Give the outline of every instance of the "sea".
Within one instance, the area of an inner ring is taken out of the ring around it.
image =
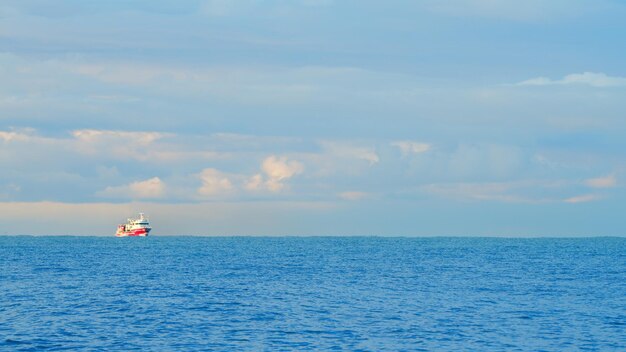
[[[309,237],[162,237],[130,238],[51,236],[0,236],[0,350],[8,351],[374,351],[626,351],[626,238],[477,238]]]

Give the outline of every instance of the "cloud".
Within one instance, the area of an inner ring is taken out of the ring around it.
[[[119,186],[110,186],[99,192],[96,195],[103,197],[113,198],[136,199],[157,199],[165,196],[166,185],[159,177],[154,177],[146,180],[133,182],[127,185]]]
[[[320,143],[323,148],[330,154],[336,157],[345,158],[352,158],[364,160],[369,162],[370,166],[374,165],[380,161],[378,154],[371,148],[355,146],[351,144],[339,142],[321,141]]]
[[[519,187],[519,184],[503,182],[501,183],[460,183],[438,184],[429,184],[421,187],[421,191],[431,194],[446,198],[461,200],[497,201],[506,202],[519,203],[530,202],[530,199],[510,193],[512,189]]]
[[[98,130],[88,129],[72,131],[72,135],[75,139],[72,143],[74,148],[81,154],[96,156],[103,155],[123,160],[132,159],[144,162],[182,162],[190,160],[202,160],[223,158],[226,154],[213,151],[199,149],[198,145],[193,146],[189,143],[190,135],[185,138],[175,134],[150,131],[132,131]],[[195,138],[195,143],[209,144],[213,138]]]
[[[353,201],[361,200],[370,196],[370,194],[366,192],[354,191],[349,191],[345,192],[339,193],[339,197],[344,200]]]
[[[76,130],[72,131],[72,135],[79,140],[90,143],[94,143],[106,140],[124,140],[130,143],[144,145],[148,145],[165,136],[165,134],[157,132],[134,132],[124,131],[102,130],[85,129],[83,130]]]
[[[228,175],[216,169],[210,168],[204,169],[200,175],[202,182],[202,186],[196,192],[203,196],[208,196],[223,195],[239,189],[255,192],[264,191],[277,192],[283,190],[286,186],[285,182],[304,171],[304,167],[301,162],[294,160],[290,160],[286,157],[280,157],[272,155],[265,158],[261,164],[261,169],[262,173],[258,173],[251,176],[247,176],[243,174],[234,174]]]
[[[616,176],[612,174],[604,177],[593,178],[585,180],[585,184],[590,187],[595,188],[611,188],[616,186],[617,185],[617,181]]]
[[[261,165],[261,169],[265,176],[262,174],[256,174],[248,178],[244,183],[244,188],[250,191],[257,191],[268,190],[272,192],[278,192],[285,188],[285,181],[303,172],[305,168],[301,162],[294,160],[289,161],[287,157],[280,157],[272,155],[264,159]]]
[[[168,135],[163,133],[155,132],[142,132],[86,129],[72,131],[72,135],[75,139],[76,145],[76,150],[80,153],[90,155],[107,155],[122,159],[133,159],[143,161],[149,160],[154,151],[152,147],[156,141]]]
[[[452,199],[530,203],[537,202],[562,202],[573,195],[587,193],[592,188],[617,187],[616,174],[584,180],[579,174],[566,173],[569,169],[558,165],[547,172],[561,172],[553,176],[570,183],[559,188],[544,185],[550,180],[531,181],[528,177],[541,177],[546,170],[544,153],[527,153],[516,146],[480,143],[466,144],[440,143],[437,148],[415,140],[337,140],[329,142],[303,137],[276,137],[231,134],[185,135],[148,131],[135,131],[80,129],[68,133],[43,136],[30,129],[8,129],[0,132],[0,164],[6,172],[0,173],[0,184],[20,184],[21,192],[0,191],[6,199],[23,200],[46,199],[68,201],[90,201],[94,196],[121,199],[151,199],[198,202],[214,197],[238,202],[253,199],[303,198],[357,200],[369,197],[400,194],[423,197],[425,193]],[[384,167],[370,167],[380,161],[377,151],[384,155]],[[603,164],[601,169],[617,170],[619,166]],[[529,163],[532,155],[541,155],[537,162]],[[72,188],[62,194],[57,190],[68,186]],[[408,160],[401,155],[421,155]],[[57,181],[49,181],[52,174],[59,175]],[[306,177],[298,178],[306,170]]]
[[[257,16],[261,14],[286,15],[293,12],[287,10],[300,6],[307,7],[323,7],[332,5],[335,0],[297,0],[274,2],[270,1],[250,0],[205,0],[200,7],[200,13],[210,17],[226,17],[230,16],[256,14]]]
[[[198,73],[180,68],[160,65],[153,65],[149,64],[141,65],[111,62],[93,63],[83,63],[69,62],[58,65],[68,72],[81,76],[89,77],[104,83],[109,83],[122,84],[132,86],[144,86],[159,82],[178,82],[182,81],[193,82],[198,80]]]
[[[8,143],[15,141],[26,141],[30,139],[32,137],[27,134],[16,132],[14,132],[0,131],[0,138],[3,142]]]
[[[302,172],[303,170],[303,166],[300,162],[296,161],[288,161],[286,157],[278,157],[273,155],[268,157],[263,161],[262,166],[262,170],[267,174],[270,179],[274,179],[280,181],[291,177]]]
[[[244,186],[247,190],[254,191],[262,189],[264,184],[263,177],[261,174],[256,174],[251,177],[245,182]]]
[[[227,157],[227,153],[221,153],[213,151],[176,150],[153,150],[151,151],[146,151],[146,154],[140,160],[146,161],[165,162],[177,162],[193,160],[206,160],[219,159]],[[180,148],[180,146],[169,146],[172,148]]]
[[[427,143],[416,142],[412,141],[394,141],[389,145],[399,148],[403,156],[407,156],[411,154],[417,154],[425,152],[431,150],[431,145]]]
[[[565,180],[513,180],[515,181],[493,182],[480,182],[436,183],[424,185],[419,188],[421,192],[434,195],[440,197],[464,201],[490,201],[510,203],[525,203],[529,204],[544,203],[553,203],[562,201],[566,192],[571,192],[573,188],[578,186],[577,182]]]
[[[601,197],[597,195],[591,194],[586,194],[588,195],[583,195],[571,197],[563,200],[564,202],[569,203],[575,204],[576,203],[582,203],[594,201],[601,199]]]
[[[509,203],[525,203],[529,204],[546,203],[580,203],[600,200],[604,196],[597,194],[586,194],[575,196],[566,195],[580,190],[580,183],[575,180],[524,180],[503,182],[479,183],[443,183],[423,185],[419,188],[423,192],[445,198],[464,201],[491,201]],[[592,179],[599,184],[591,187],[607,187],[611,182],[608,177],[604,178]]]
[[[490,18],[517,21],[533,21],[550,19],[555,18],[562,18],[575,17],[598,9],[599,6],[607,2],[600,0],[592,3],[584,0],[553,0],[549,1],[537,0],[527,0],[523,1],[511,0],[449,0],[445,1],[435,0],[426,0],[424,3],[431,11],[448,15],[459,17],[471,17]]]
[[[126,62],[105,61],[87,62],[75,59],[66,61],[38,65],[38,69],[56,70],[68,78],[68,82],[83,81],[87,78],[89,83],[105,88],[124,86],[134,94],[121,96],[128,103],[159,98],[164,95],[170,97],[211,98],[253,105],[269,103],[286,106],[290,106],[334,99],[338,93],[346,96],[356,96],[359,91],[372,91],[364,87],[358,91],[354,89],[354,85],[364,81],[371,82],[382,77],[388,77],[387,73],[346,66],[309,66],[260,68],[252,66],[212,65],[193,67],[182,65],[146,63],[137,64]],[[16,104],[21,99],[16,96],[5,103]],[[106,103],[106,99],[97,99],[100,104]],[[39,90],[40,94],[49,94],[49,92]],[[93,100],[94,94],[87,95]]]
[[[234,187],[230,179],[223,173],[213,168],[207,168],[202,171],[199,176],[202,182],[201,188],[198,188],[197,193],[202,196],[213,196],[226,193],[232,191]]]
[[[284,186],[283,180],[284,181],[304,171],[304,166],[298,161],[290,161],[285,157],[278,157],[273,155],[266,158],[263,162],[261,168],[268,178],[265,184],[270,191],[280,191]]]
[[[594,87],[607,87],[626,86],[626,77],[615,77],[609,76],[603,73],[586,72],[582,73],[578,73],[566,75],[566,76],[559,80],[554,80],[544,77],[537,77],[517,83],[520,86],[538,86],[561,85],[588,85]]]

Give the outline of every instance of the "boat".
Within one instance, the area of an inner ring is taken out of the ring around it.
[[[148,219],[144,215],[144,213],[139,213],[139,218],[135,219],[128,219],[126,224],[122,224],[118,225],[116,234],[114,235],[117,237],[147,237],[151,229]]]

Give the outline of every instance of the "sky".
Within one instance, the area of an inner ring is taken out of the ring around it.
[[[0,4],[0,234],[113,235],[117,224],[141,211],[149,215],[155,235],[368,235],[391,236],[625,236],[626,224],[626,1],[610,0],[410,0],[195,0],[165,1],[3,0]]]

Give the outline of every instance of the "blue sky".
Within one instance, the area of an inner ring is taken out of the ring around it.
[[[111,234],[117,222],[141,210],[151,215],[156,234],[243,235],[420,235],[563,236],[624,235],[626,200],[626,74],[625,70],[626,2],[613,0],[586,1],[432,0],[410,1],[269,0],[141,1],[5,1],[0,6],[0,234]]]

